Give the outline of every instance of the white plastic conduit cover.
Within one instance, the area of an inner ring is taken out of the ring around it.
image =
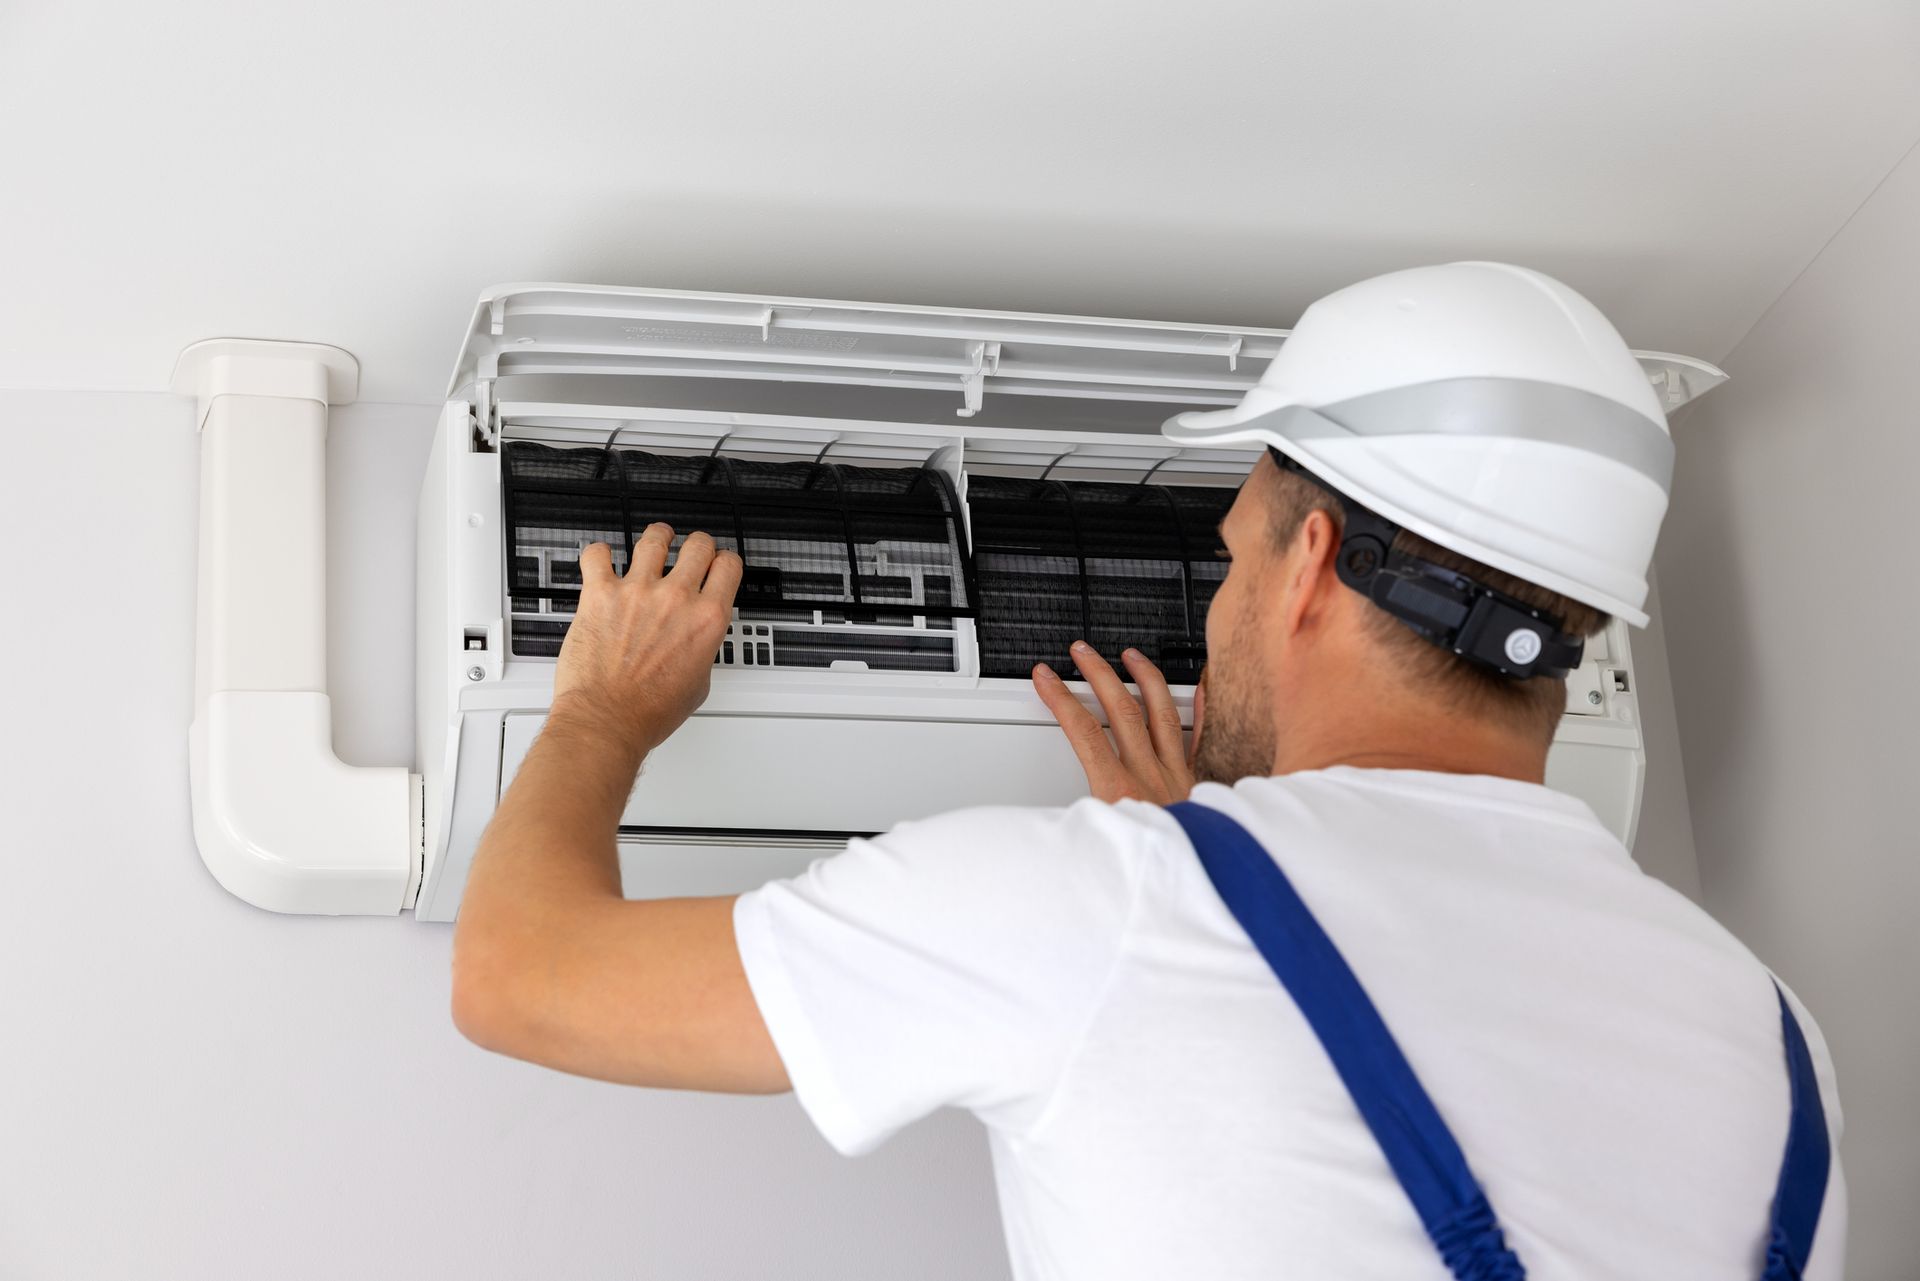
[[[204,862],[222,886],[252,905],[282,913],[393,914],[408,905],[419,862],[420,802],[418,779],[403,768],[357,768],[340,763],[332,749],[325,649],[325,441],[328,405],[350,403],[357,391],[357,362],[344,350],[311,344],[220,339],[189,346],[176,363],[172,390],[196,397],[201,443],[199,578],[195,712],[189,739],[194,834]]]

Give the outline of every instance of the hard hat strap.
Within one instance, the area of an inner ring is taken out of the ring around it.
[[[1276,448],[1268,447],[1277,465],[1328,492],[1341,506],[1344,517],[1343,538],[1335,560],[1338,579],[1425,639],[1462,658],[1519,681],[1538,676],[1563,677],[1582,661],[1585,641],[1564,631],[1561,621],[1467,575],[1393,547],[1401,527],[1355,501]]]

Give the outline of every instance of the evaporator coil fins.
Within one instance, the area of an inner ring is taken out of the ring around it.
[[[736,602],[741,618],[777,623],[751,629],[752,641],[733,634],[715,659],[724,665],[825,667],[846,663],[878,670],[955,670],[952,619],[973,612],[956,495],[947,475],[930,468],[863,466],[831,461],[760,461],[718,454],[670,455],[626,448],[560,447],[512,441],[504,448],[504,490],[509,539],[513,653],[523,656],[556,656],[580,592],[579,552],[588,542],[607,542],[623,572],[632,543],[651,522],[666,522],[676,530],[675,553],[683,536],[699,529],[744,558],[745,571]]]
[[[977,629],[982,675],[1024,678],[1039,661],[1072,679],[1075,671],[1068,647],[1082,637],[1112,661],[1125,646],[1138,648],[1176,684],[1194,684],[1205,661],[1205,615],[1226,571],[1217,527],[1233,500],[1235,491],[1222,487],[1020,479],[974,475],[967,483],[978,607]]]
[[[970,557],[962,541],[959,503],[949,478],[937,469],[787,461],[509,442],[503,453],[514,655],[555,657],[579,596],[581,547],[605,541],[623,572],[632,543],[650,522],[665,521],[681,536],[702,529],[746,561],[736,621],[715,660],[723,667],[957,671],[955,617],[974,617],[982,676],[1025,678],[1039,661],[1071,677],[1070,643],[1083,636],[1110,658],[1126,645],[1141,649],[1176,684],[1194,683],[1205,660],[1205,613],[1226,572],[1217,527],[1235,496],[1227,487],[1073,481],[970,475],[967,500],[974,544]]]

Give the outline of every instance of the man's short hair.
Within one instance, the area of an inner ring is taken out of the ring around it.
[[[1431,688],[1464,714],[1492,719],[1550,740],[1566,707],[1566,677],[1537,676],[1521,682],[1468,661],[1424,639],[1400,621],[1369,602],[1369,619],[1375,636],[1402,664],[1407,680]],[[1392,548],[1471,576],[1488,586],[1559,620],[1563,631],[1583,638],[1598,634],[1610,620],[1605,613],[1402,530]],[[1311,511],[1325,511],[1338,530],[1344,523],[1340,503],[1331,493],[1296,473],[1278,470],[1270,510],[1270,530],[1280,550],[1290,547]]]

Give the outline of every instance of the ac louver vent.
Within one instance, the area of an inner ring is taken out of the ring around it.
[[[607,542],[623,571],[631,544],[650,522],[667,521],[680,537],[704,529],[722,547],[740,552],[747,567],[736,602],[740,617],[715,661],[727,666],[822,667],[854,665],[876,670],[955,670],[952,619],[974,612],[954,490],[944,472],[923,468],[748,460],[718,454],[683,456],[620,448],[563,448],[513,441],[504,450],[504,497],[509,536],[513,652],[520,656],[556,656],[580,592],[579,552],[588,542]]]
[[[1071,678],[1074,670],[1068,646],[1082,636],[1109,658],[1128,645],[1140,649],[1176,684],[1194,683],[1205,660],[1205,615],[1227,569],[1217,528],[1234,498],[1234,490],[1222,487],[1020,479],[975,475],[967,482],[979,611],[977,627],[982,675],[1025,678],[1038,661]]]

